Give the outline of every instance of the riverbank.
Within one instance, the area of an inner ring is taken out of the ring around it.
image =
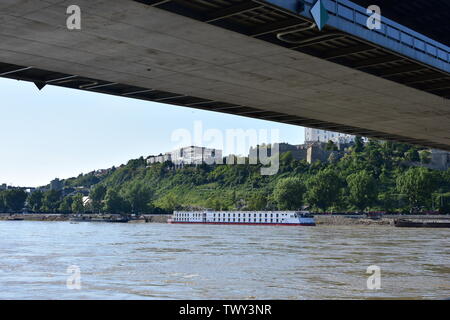
[[[363,215],[315,215],[315,220],[317,225],[335,226],[339,226],[343,225],[348,226],[366,226],[370,225],[377,226],[394,226],[394,220],[399,218],[414,219],[425,219],[446,220],[450,221],[450,216],[428,215],[385,215],[379,219],[370,219]],[[79,219],[80,215],[64,214],[0,214],[0,221],[16,221],[20,220],[31,221],[69,221],[73,218]],[[133,218],[127,223],[167,223],[171,215],[147,214],[137,218]],[[82,216],[85,221],[94,220],[104,220],[119,219],[121,215],[103,214],[84,214]]]
[[[444,221],[450,221],[450,215],[384,215],[378,219],[372,219],[368,218],[364,215],[315,215],[316,225],[332,225],[365,226],[370,225],[391,226],[395,226],[394,221],[398,219],[416,220],[417,221],[425,220]]]
[[[375,220],[376,219],[369,219],[364,216],[354,216],[332,215],[316,215],[315,217],[316,225],[337,225],[335,226],[341,225],[362,226],[373,225],[390,226],[394,226],[394,218],[383,218]]]
[[[86,221],[95,220],[95,221],[104,220],[120,219],[122,217],[120,215],[110,214],[85,214],[81,215],[65,214],[47,214],[43,213],[23,214],[10,214],[0,213],[0,221],[17,221],[21,220],[28,221],[69,221],[74,218],[79,219],[81,218]],[[164,215],[150,214],[148,215],[142,215],[142,216],[130,219],[129,223],[166,223],[170,216],[171,215]]]

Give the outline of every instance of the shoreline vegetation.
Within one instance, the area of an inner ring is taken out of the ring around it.
[[[331,226],[390,226],[394,227],[394,220],[402,218],[421,220],[448,220],[450,223],[450,216],[436,215],[385,215],[377,219],[369,218],[365,215],[361,214],[349,214],[345,215],[339,214],[334,215],[326,214],[315,214],[316,225]],[[111,219],[118,219],[123,216],[116,214],[85,214],[81,215],[65,214],[54,214],[36,213],[18,214],[0,213],[0,221],[44,221],[48,222],[53,221],[71,221],[71,219],[84,217],[86,223],[92,220],[96,222],[107,221]],[[171,216],[168,214],[150,214],[137,217],[132,217],[127,223],[166,223]]]
[[[101,220],[107,221],[113,219],[118,220],[124,217],[123,215],[115,214],[82,214],[48,213],[0,213],[0,221],[21,221],[19,220],[28,221],[60,221],[83,220],[87,222],[92,221],[102,222]],[[131,217],[128,222],[131,223],[166,223],[171,215],[157,214],[149,214],[136,217]]]
[[[304,160],[296,160],[290,151],[272,156],[279,157],[279,169],[277,174],[269,176],[260,174],[261,165],[250,164],[248,158],[242,158],[239,164],[187,165],[180,167],[169,161],[148,165],[145,158],[129,160],[127,164],[93,172],[62,180],[57,180],[28,194],[20,188],[0,189],[0,212],[37,212],[72,214],[106,214],[116,213],[124,216],[148,214],[170,214],[175,210],[203,210],[207,208],[217,211],[254,211],[307,210],[312,213],[381,212],[388,214],[418,214],[450,214],[450,169],[443,171],[433,170],[426,167],[430,154],[426,151],[410,145],[385,141],[370,140],[366,143],[358,136],[355,143],[338,156],[332,152],[328,160],[309,163]],[[336,146],[330,141],[326,150],[335,150]]]

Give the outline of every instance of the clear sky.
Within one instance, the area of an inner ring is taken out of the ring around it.
[[[181,143],[174,140],[173,134],[179,132],[191,132],[194,139],[194,126],[201,124],[203,131],[214,129],[225,136],[228,129],[258,130],[258,142],[278,142],[271,139],[271,130],[278,129],[280,142],[298,144],[304,142],[304,129],[300,127],[230,115],[132,99],[49,86],[40,91],[31,83],[0,78],[0,184],[5,183],[16,186],[38,186],[46,184],[55,177],[66,178],[97,169],[107,168],[125,163],[130,159],[161,153],[175,149]],[[234,150],[228,150],[226,140],[223,145],[225,155],[231,152],[240,154]],[[261,135],[259,130],[268,130],[268,139]],[[213,141],[206,146],[222,147]]]

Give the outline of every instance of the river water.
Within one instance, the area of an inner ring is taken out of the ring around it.
[[[415,229],[378,226],[325,226],[309,227],[194,225],[92,223],[0,221],[0,299],[382,299],[391,298],[414,299],[450,299],[450,231],[443,229]],[[367,279],[371,274],[366,273],[369,266],[380,267],[380,289],[367,289]]]

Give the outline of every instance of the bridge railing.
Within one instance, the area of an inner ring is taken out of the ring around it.
[[[367,26],[367,20],[373,14],[367,13],[367,9],[360,6],[348,0],[322,0],[324,5],[330,16],[330,22],[334,18],[334,26],[337,27],[344,24],[341,22],[346,21],[363,28],[368,31],[375,32],[375,34],[384,38],[386,43],[392,41],[403,46],[407,47],[432,59],[436,59],[447,64],[450,64],[450,48],[447,46],[397,23],[387,18],[382,16],[382,7],[381,10],[381,27],[378,29],[369,30]],[[305,4],[305,9],[302,14],[307,16],[308,18],[312,18],[310,12],[311,7],[315,4],[317,0],[296,0],[301,1]],[[292,0],[268,0],[268,1],[289,9],[293,8]],[[367,32],[365,35],[371,36]],[[448,65],[444,69],[448,70]]]
[[[387,38],[398,42],[409,47],[422,52],[430,56],[446,62],[450,62],[450,48],[408,28],[386,18],[382,16],[380,29],[373,29],[372,31],[376,32]],[[323,2],[325,7],[330,14],[344,19],[356,24],[367,27],[367,19],[372,15],[365,10],[367,9],[359,6],[350,1],[342,0],[326,0]],[[304,0],[311,5],[315,4],[315,0]]]

